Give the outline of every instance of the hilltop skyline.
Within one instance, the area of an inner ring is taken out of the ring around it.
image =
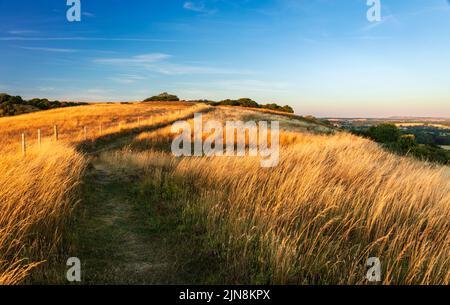
[[[368,7],[365,0],[353,0],[342,2],[324,0],[306,1],[301,0],[247,1],[218,0],[200,1],[133,1],[133,5],[121,0],[111,1],[82,1],[82,22],[68,22],[66,18],[67,1],[30,1],[0,1],[0,69],[0,91],[29,98],[44,97],[52,99],[86,101],[125,101],[140,100],[165,91],[173,93],[184,99],[219,99],[249,97],[261,103],[290,104],[298,114],[310,114],[321,117],[388,117],[393,116],[450,117],[450,9],[448,0],[407,1],[382,0],[382,21],[371,24],[366,17]]]

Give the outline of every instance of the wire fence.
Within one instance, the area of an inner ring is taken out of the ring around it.
[[[75,128],[67,129],[61,132],[60,126],[56,124],[45,128],[38,128],[33,131],[22,132],[20,137],[21,141],[21,152],[23,156],[27,156],[27,151],[33,148],[41,149],[44,143],[53,143],[62,142],[76,145],[85,142],[93,141],[105,136],[120,133],[124,131],[139,128],[146,128],[157,127],[162,124],[172,122],[192,115],[196,112],[203,111],[210,107],[194,106],[184,110],[171,111],[166,113],[159,113],[149,117],[144,117],[140,116],[132,119],[117,121],[113,118],[109,123],[101,122],[96,125],[92,124],[81,125]]]

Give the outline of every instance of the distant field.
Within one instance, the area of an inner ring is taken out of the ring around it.
[[[450,124],[431,123],[420,122],[416,122],[414,123],[396,123],[395,125],[399,127],[407,127],[426,126],[430,126],[432,127],[446,129],[450,128]]]
[[[394,124],[399,127],[415,127],[426,126],[445,129],[450,129],[450,119],[416,118],[417,119],[411,118],[407,119],[381,118],[328,118],[327,120],[333,123],[338,124],[344,124],[356,126],[368,126],[377,125],[385,123]]]
[[[450,150],[450,145],[441,145],[443,146],[439,146],[442,147],[443,149]]]

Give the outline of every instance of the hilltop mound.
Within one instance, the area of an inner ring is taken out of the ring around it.
[[[169,94],[166,92],[160,94],[159,95],[153,96],[144,100],[143,102],[169,102],[180,101],[180,99],[175,95]]]

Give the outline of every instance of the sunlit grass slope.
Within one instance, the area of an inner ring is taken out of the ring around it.
[[[366,284],[366,259],[377,256],[382,262],[382,279],[384,284],[448,284],[450,279],[449,234],[448,222],[450,215],[450,168],[428,164],[386,152],[374,142],[343,133],[332,135],[318,135],[284,131],[281,135],[281,159],[278,167],[267,169],[261,168],[258,158],[245,157],[175,158],[163,147],[170,145],[171,131],[167,129],[140,135],[128,149],[103,155],[103,159],[111,165],[134,173],[141,168],[148,193],[164,194],[173,193],[175,200],[182,203],[185,222],[196,228],[193,232],[204,232],[207,240],[202,244],[210,250],[205,253],[216,253],[222,260],[221,281],[227,283],[324,284]]]
[[[88,126],[90,140],[109,133],[120,133],[122,129],[133,128],[137,126],[155,126],[189,115],[206,107],[185,103],[149,103],[147,104],[102,104],[60,109],[0,119],[0,236],[0,284],[13,284],[23,282],[34,268],[40,265],[46,267],[47,259],[58,252],[65,228],[78,197],[76,192],[88,160],[75,146],[85,139],[79,136],[81,128]],[[20,141],[22,132],[27,135],[26,157],[22,154]],[[38,128],[42,129],[43,141],[41,147],[37,145],[36,134]],[[54,124],[58,125],[59,139],[55,142],[51,135]],[[99,124],[103,124],[101,132],[98,130]]]

